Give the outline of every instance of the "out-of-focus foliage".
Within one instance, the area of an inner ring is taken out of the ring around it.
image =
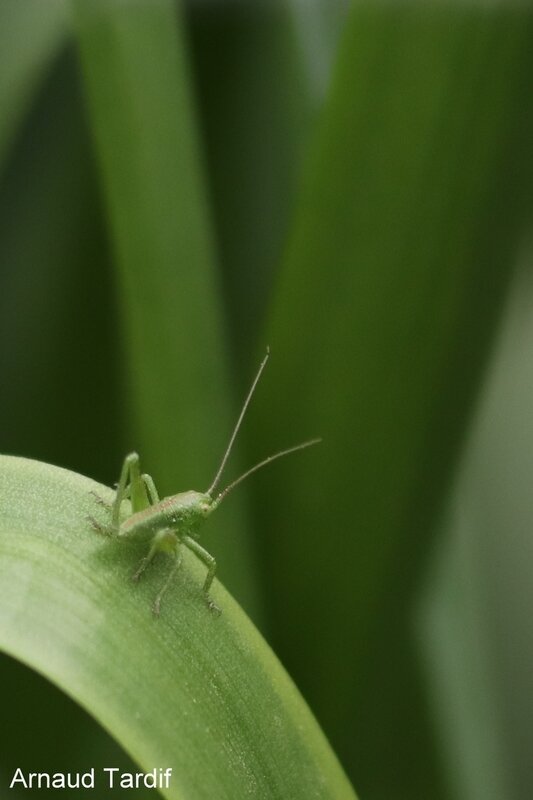
[[[23,119],[34,99],[35,93],[40,86],[54,56],[66,39],[68,16],[66,3],[62,0],[47,0],[46,4],[36,0],[25,0],[24,4],[15,0],[2,0],[0,7],[0,51],[2,55],[2,69],[0,73],[0,105],[2,112],[0,123],[0,159],[4,159]]]
[[[486,381],[473,428],[469,435],[465,458],[452,495],[447,523],[451,534],[435,555],[435,580],[430,580],[421,605],[421,641],[431,666],[431,693],[446,737],[445,746],[457,795],[486,800],[506,797],[528,800],[533,782],[530,752],[533,723],[532,678],[533,642],[529,611],[533,603],[531,572],[533,557],[531,476],[533,447],[533,375],[530,356],[533,345],[532,287],[529,242],[524,251],[525,261],[514,284],[501,335]]]
[[[530,696],[531,651],[524,629],[532,613],[527,577],[531,570],[527,442],[529,394],[519,366],[485,402],[480,392],[527,222],[531,180],[532,12],[525,3],[429,2],[192,2],[183,6],[164,0],[24,3],[0,0],[1,39],[0,126],[0,450],[62,464],[112,484],[125,450],[136,447],[164,493],[208,486],[257,360],[269,343],[273,352],[227,474],[311,435],[322,435],[324,444],[253,478],[213,519],[205,541],[220,561],[220,577],[263,628],[314,710],[364,800],[475,800],[482,797],[526,798],[533,713],[516,698]],[[477,432],[460,479],[466,521],[453,537],[443,520],[470,421],[483,407],[490,444]],[[81,718],[67,727],[58,716],[57,747],[74,725],[78,740],[107,751]],[[9,664],[5,713],[13,715],[18,671]],[[505,345],[510,365],[528,351],[526,334]],[[39,682],[33,704],[58,703]],[[460,593],[472,580],[480,591]],[[427,599],[420,622],[420,591]]]

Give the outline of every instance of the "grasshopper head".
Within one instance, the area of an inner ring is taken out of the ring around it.
[[[197,493],[198,510],[202,517],[207,517],[213,511],[215,507],[215,503],[210,495],[206,493]]]
[[[192,529],[211,513],[214,507],[213,500],[209,494],[190,490],[163,500],[160,505],[166,517],[171,524],[182,524]]]

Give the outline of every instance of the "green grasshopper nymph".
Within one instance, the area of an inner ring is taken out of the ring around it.
[[[134,452],[125,457],[113,504],[109,504],[95,494],[97,502],[109,508],[111,512],[110,524],[102,524],[93,517],[88,517],[92,525],[99,532],[118,537],[129,537],[139,534],[152,535],[150,548],[132,577],[137,582],[156,554],[161,552],[169,554],[174,559],[174,564],[153,605],[153,614],[159,616],[161,601],[181,563],[181,545],[191,550],[208,569],[202,591],[210,609],[220,614],[219,609],[208,594],[216,571],[216,560],[197,542],[199,527],[233,489],[253,473],[278,458],[308,447],[322,440],[315,438],[269,456],[245,472],[215,495],[227,461],[248,406],[269,356],[268,349],[244,402],[244,403],[219,467],[207,492],[187,491],[160,499],[151,475],[141,474],[138,454]],[[132,514],[121,523],[120,516],[122,502],[127,499],[131,501]]]

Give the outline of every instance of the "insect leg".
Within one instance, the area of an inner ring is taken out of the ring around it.
[[[220,613],[221,611],[209,596],[209,592],[216,570],[216,561],[213,556],[208,553],[197,541],[186,535],[183,535],[182,540],[183,544],[189,548],[200,560],[207,568],[207,575],[202,589],[209,607],[212,610]]]
[[[138,453],[133,452],[125,457],[113,502],[109,503],[99,496],[97,492],[93,491],[91,493],[99,504],[111,510],[111,521],[108,525],[100,523],[91,516],[88,517],[92,525],[97,531],[112,535],[118,533],[120,525],[120,511],[122,503],[125,499],[131,499],[133,512],[140,510],[148,505],[146,493],[148,488],[145,480],[140,474]]]
[[[178,552],[180,541],[175,532],[169,528],[163,528],[154,534],[151,545],[147,555],[142,559],[138,568],[132,577],[132,580],[138,581],[156,554],[160,552],[165,552],[172,555]]]
[[[182,557],[180,551],[181,542],[178,540],[176,544],[175,557],[174,563],[165,582],[156,597],[153,604],[153,613],[155,616],[159,616],[162,597],[166,592],[170,585],[176,573],[181,565]]]
[[[166,528],[159,531],[154,535],[151,546],[148,553],[142,560],[137,570],[132,577],[133,581],[138,581],[154,557],[159,552],[166,552],[174,557],[174,562],[167,578],[160,591],[156,597],[153,606],[153,614],[159,617],[161,600],[170,585],[175,574],[181,564],[180,546],[181,542],[177,534],[172,529]]]
[[[111,536],[116,534],[116,530],[109,524],[102,523],[96,519],[93,515],[88,515],[87,518],[94,530],[102,534]]]
[[[88,493],[91,495],[95,498],[96,503],[100,505],[109,510],[111,509],[113,504],[110,502],[101,497],[96,491],[93,490]]]
[[[120,512],[122,501],[129,496],[131,500],[133,514],[137,511],[141,510],[147,506],[147,501],[145,483],[141,477],[139,463],[139,457],[137,453],[131,452],[124,460],[119,481],[117,487],[116,494],[112,509],[112,527],[118,530],[120,523]]]
[[[159,501],[159,495],[153,480],[151,476],[147,474],[142,474],[141,478],[145,486],[151,505],[156,505]]]

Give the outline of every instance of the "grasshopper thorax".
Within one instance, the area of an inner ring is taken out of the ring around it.
[[[135,513],[126,519],[120,527],[120,535],[126,535],[134,533],[152,532],[157,529],[168,528],[190,533],[194,533],[205,519],[217,505],[209,494],[191,490],[164,498],[157,503]]]
[[[166,498],[160,502],[158,510],[162,511],[169,522],[185,524],[186,527],[193,527],[207,517],[216,506],[210,495],[206,493],[190,490],[170,497]]]

